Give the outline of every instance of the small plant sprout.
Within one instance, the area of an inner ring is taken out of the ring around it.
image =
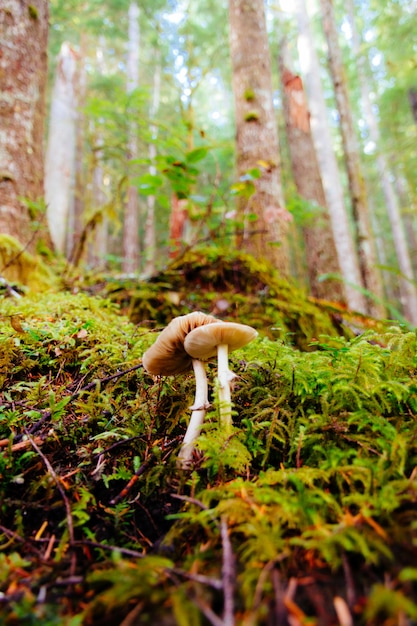
[[[194,444],[200,432],[209,404],[207,378],[204,364],[200,360],[189,355],[184,348],[184,342],[188,333],[201,326],[220,323],[216,318],[201,312],[195,312],[173,319],[161,333],[153,345],[144,353],[142,361],[144,368],[149,374],[163,376],[184,373],[192,368],[194,372],[196,381],[196,387],[194,403],[190,408],[192,412],[190,420],[178,457],[178,465],[183,469],[189,468],[194,450]]]
[[[224,430],[231,430],[232,422],[231,384],[236,374],[230,370],[228,360],[229,352],[242,347],[254,339],[258,334],[256,330],[249,326],[231,322],[218,322],[217,324],[197,327],[185,337],[184,347],[187,353],[193,357],[202,360],[206,360],[217,354],[218,364],[218,387],[220,422]]]

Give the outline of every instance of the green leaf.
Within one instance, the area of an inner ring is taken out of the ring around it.
[[[165,180],[160,176],[147,173],[138,178],[138,187],[139,191],[143,194],[148,195],[155,193],[163,184]]]
[[[200,147],[202,148],[197,148],[185,154],[188,163],[195,163],[203,159],[207,156],[208,152],[208,148],[204,148]]]

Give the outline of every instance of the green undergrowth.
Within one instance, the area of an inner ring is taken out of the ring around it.
[[[216,363],[207,364],[212,402],[190,473],[177,469],[176,460],[193,402],[194,386],[192,374],[158,379],[144,373],[140,357],[157,336],[156,331],[128,320],[111,301],[85,295],[56,294],[1,301],[0,351],[0,624],[90,625],[139,624],[192,626],[335,625],[398,626],[417,624],[417,422],[416,333],[392,324],[382,332],[368,331],[354,338],[323,334],[310,341],[307,352],[295,348],[293,338],[272,338],[267,328],[254,342],[231,355],[231,366],[238,376],[233,392],[234,428],[227,436],[219,429],[215,389]]]

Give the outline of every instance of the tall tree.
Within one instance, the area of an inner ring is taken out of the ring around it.
[[[254,181],[255,193],[249,197],[242,196],[239,200],[238,207],[239,220],[243,225],[243,233],[238,238],[238,245],[258,258],[267,258],[284,274],[288,274],[289,268],[287,245],[288,222],[291,218],[285,207],[281,184],[277,124],[273,104],[270,54],[267,35],[264,0],[229,0],[230,42],[232,69],[232,82],[235,105],[236,143],[236,155],[238,175],[243,178],[251,169],[258,168],[262,174]],[[256,216],[256,222],[248,221],[252,215]],[[251,234],[250,227],[255,231]]]
[[[298,45],[301,69],[304,76],[311,115],[311,128],[319,164],[327,204],[329,208],[333,232],[339,263],[342,273],[348,306],[352,309],[365,313],[366,309],[365,299],[362,292],[363,287],[356,250],[345,205],[344,194],[337,162],[332,143],[332,138],[329,126],[326,106],[320,74],[320,66],[314,45],[305,0],[296,0],[296,9],[299,32]]]
[[[64,254],[66,250],[68,221],[73,190],[75,163],[77,106],[76,97],[77,55],[73,49],[68,43],[64,42],[59,53],[54,87],[52,93],[50,117],[45,166],[45,198],[47,206],[48,223],[55,248],[59,253]]]
[[[339,117],[339,123],[343,146],[354,220],[357,231],[357,242],[360,270],[364,286],[376,299],[371,298],[367,299],[367,312],[376,317],[384,316],[385,309],[382,303],[383,295],[382,283],[380,273],[376,266],[378,262],[371,225],[365,180],[362,171],[360,156],[360,148],[353,120],[343,62],[333,8],[333,0],[320,0],[321,7],[323,28],[326,38],[329,64]]]
[[[145,261],[144,270],[145,274],[151,274],[155,271],[156,255],[155,209],[155,194],[147,196],[147,211],[145,223],[144,242],[144,249]],[[158,110],[160,98],[161,80],[161,56],[159,48],[156,52],[156,65],[154,75],[152,102],[150,110],[150,117],[153,122]],[[155,176],[157,172],[154,161],[157,155],[156,145],[155,144],[158,133],[158,128],[154,122],[150,127],[151,134],[151,139],[148,150],[150,163],[149,172],[151,176]]]
[[[316,154],[310,128],[310,118],[301,78],[293,73],[286,67],[285,42],[282,42],[279,63],[281,81],[283,88],[283,107],[291,165],[295,185],[300,196],[317,208],[302,226],[311,294],[318,298],[340,301],[344,301],[344,290],[340,282],[325,280],[320,280],[320,275],[340,273],[333,236]]]
[[[369,137],[375,146],[376,154],[375,162],[384,197],[393,237],[397,257],[402,276],[400,282],[401,298],[404,314],[408,320],[417,326],[417,294],[415,285],[413,281],[413,270],[403,223],[401,217],[401,212],[397,194],[392,181],[393,177],[390,171],[389,165],[385,155],[381,148],[381,140],[378,122],[375,115],[375,105],[371,99],[371,91],[369,85],[369,78],[366,58],[361,53],[361,38],[356,25],[354,0],[347,0],[348,17],[351,30],[353,52],[356,59],[361,97],[361,102],[365,121],[368,129]]]
[[[122,268],[124,272],[130,273],[138,271],[140,254],[139,229],[139,206],[137,189],[132,183],[130,179],[131,172],[129,170],[128,190],[123,225],[123,259]],[[131,1],[129,8],[128,16],[129,22],[127,67],[127,93],[134,97],[134,92],[139,88],[139,54],[140,48],[139,9],[135,1]],[[132,160],[137,159],[137,126],[134,116],[134,107],[131,107],[128,134],[128,166],[130,170]]]
[[[0,11],[1,48],[0,63],[0,232],[8,234],[33,249],[33,244],[40,233],[34,234],[31,225],[31,213],[24,201],[37,202],[43,199],[44,189],[43,160],[43,146],[45,111],[45,94],[47,67],[48,6],[47,0],[7,0]],[[45,236],[45,224],[42,235]]]

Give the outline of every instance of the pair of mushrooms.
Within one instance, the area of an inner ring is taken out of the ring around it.
[[[217,354],[218,362],[218,388],[220,421],[224,430],[230,431],[232,424],[231,395],[231,383],[236,376],[229,368],[228,355],[230,351],[243,347],[257,336],[257,331],[246,325],[230,322],[224,322],[202,312],[195,312],[173,319],[161,333],[155,342],[143,355],[143,367],[149,374],[162,376],[179,374],[193,369],[196,380],[195,403],[190,407],[192,411],[190,420],[178,457],[178,465],[185,470],[190,466],[195,444],[209,406],[207,377],[204,362]]]

